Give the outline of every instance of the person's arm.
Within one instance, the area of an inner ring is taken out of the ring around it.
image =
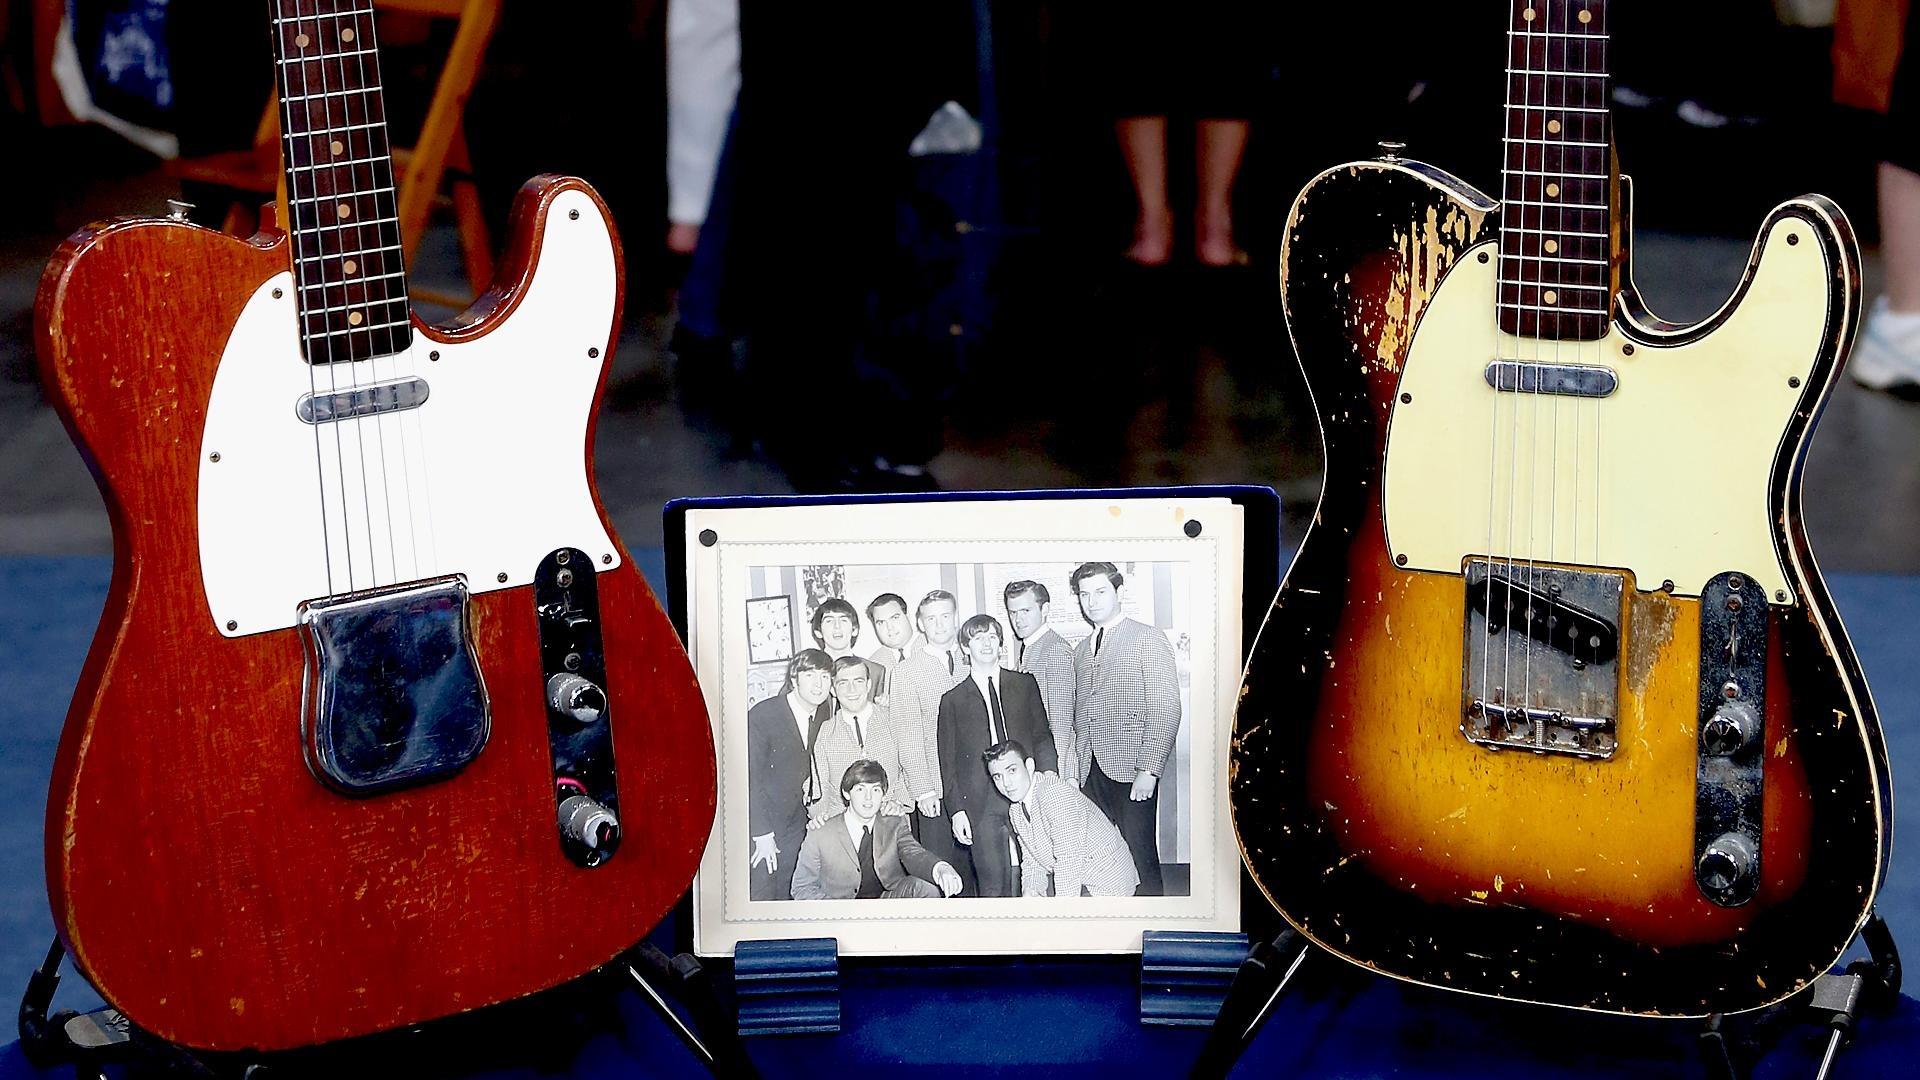
[[[822,882],[821,830],[816,830],[808,833],[801,846],[792,881],[792,898],[801,900],[829,898]]]
[[[935,722],[937,754],[941,789],[944,793],[943,811],[950,816],[968,810],[967,785],[960,782],[956,770],[962,751],[959,738],[959,720],[957,714],[957,694],[950,692],[939,698]]]
[[[1036,824],[1047,830],[1054,857],[1053,876],[1054,896],[1079,897],[1084,882],[1090,824],[1086,814],[1099,812],[1085,797],[1065,797],[1075,793],[1061,791],[1054,794],[1061,797],[1035,799],[1039,812],[1036,816]]]
[[[1143,640],[1141,671],[1144,684],[1146,707],[1143,719],[1145,728],[1138,769],[1158,777],[1163,774],[1173,749],[1181,718],[1177,664],[1170,644],[1163,633],[1149,626]]]
[[[928,703],[920,682],[907,667],[907,660],[894,667],[890,679],[889,715],[893,719],[904,778],[902,786],[906,795],[918,804],[934,798],[938,783],[932,775],[933,763],[930,759]]]
[[[763,836],[771,839],[775,831],[773,823],[772,761],[773,749],[763,723],[754,715],[758,710],[758,706],[748,714],[748,762],[750,778],[748,785],[749,805],[749,836],[757,839]]]
[[[1059,758],[1037,679],[1029,673],[1014,681],[1023,702],[1024,715],[1031,719],[1031,730],[1028,734],[1031,744],[1030,750],[1037,770],[1057,773],[1059,769]]]

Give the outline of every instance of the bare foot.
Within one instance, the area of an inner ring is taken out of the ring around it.
[[[1196,257],[1202,265],[1217,267],[1244,264],[1248,259],[1247,254],[1234,246],[1230,211],[1227,207],[1203,208],[1196,214],[1195,242],[1196,246]]]
[[[679,223],[671,223],[667,234],[666,243],[668,250],[676,254],[689,255],[693,253],[697,245],[701,227],[695,224]]]
[[[1170,259],[1173,240],[1173,224],[1171,214],[1165,211],[1154,213],[1143,211],[1136,221],[1133,243],[1125,254],[1127,258],[1140,265],[1154,267],[1166,264]]]

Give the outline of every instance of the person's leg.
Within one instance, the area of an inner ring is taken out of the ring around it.
[[[1170,258],[1173,240],[1173,222],[1168,201],[1167,160],[1167,118],[1163,116],[1136,116],[1119,119],[1115,122],[1116,133],[1136,197],[1137,211],[1133,242],[1126,253],[1128,258],[1144,266],[1164,265]]]
[[[1157,846],[1158,788],[1153,796],[1145,801],[1132,801],[1129,794],[1116,824],[1128,845],[1141,882],[1135,892],[1137,896],[1161,896],[1164,890],[1160,860]]]
[[[941,898],[945,896],[937,885],[914,876],[908,876],[883,893],[882,899],[898,899]]]
[[[1881,162],[1878,168],[1878,201],[1880,214],[1882,253],[1885,272],[1884,291],[1890,310],[1897,314],[1920,314],[1920,174],[1890,162]]]
[[[1205,266],[1227,266],[1245,257],[1234,245],[1231,203],[1232,190],[1248,139],[1249,123],[1238,119],[1201,119],[1196,126],[1197,188],[1198,198],[1195,219],[1196,258]]]
[[[1010,854],[1011,830],[1008,818],[1001,815],[982,814],[980,821],[975,824],[974,842],[972,846],[974,871],[978,884],[977,897],[1009,897],[1015,894]]]

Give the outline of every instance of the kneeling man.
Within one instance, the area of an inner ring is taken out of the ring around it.
[[[794,872],[792,891],[793,899],[908,898],[936,898],[958,894],[962,887],[961,877],[950,863],[938,860],[913,838],[904,816],[878,814],[890,781],[883,767],[871,760],[859,760],[847,767],[839,787],[848,810],[821,823],[805,835]]]
[[[1021,852],[1022,896],[1132,896],[1141,882],[1130,851],[1119,830],[1079,788],[1053,773],[1037,772],[1023,745],[1011,739],[988,749],[983,756],[995,788],[1012,804],[1010,822]]]

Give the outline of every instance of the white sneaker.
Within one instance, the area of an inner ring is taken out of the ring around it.
[[[1920,400],[1920,313],[1896,314],[1889,311],[1884,295],[1876,300],[1848,364],[1852,376],[1860,385],[1910,400]]]

